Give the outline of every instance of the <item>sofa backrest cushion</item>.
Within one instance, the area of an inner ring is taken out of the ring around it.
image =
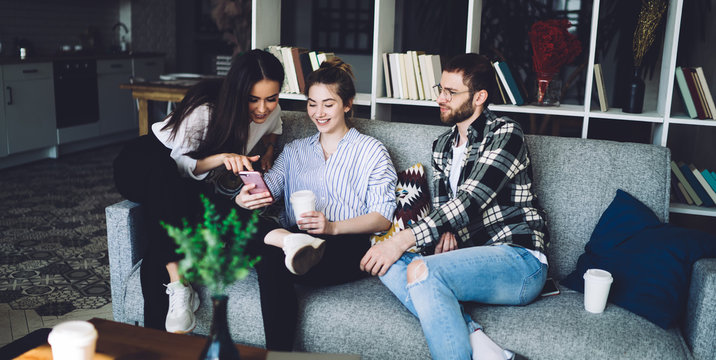
[[[550,264],[550,274],[558,279],[562,279],[575,269],[577,259],[582,253],[601,215],[611,202],[617,189],[624,189],[652,209],[662,222],[668,220],[670,175],[669,170],[670,153],[667,148],[647,144],[625,143],[600,140],[532,135],[527,135],[526,139],[532,163],[534,189],[541,205],[546,211],[550,242],[547,253]],[[406,169],[418,162],[423,164],[427,172],[432,192],[432,144],[436,137],[450,129],[442,125],[428,125],[364,119],[353,119],[356,129],[381,141],[387,147],[397,171]],[[305,112],[283,111],[283,134],[280,138],[279,145],[314,134],[317,130]]]

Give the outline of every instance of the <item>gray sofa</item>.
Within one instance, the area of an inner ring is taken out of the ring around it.
[[[562,294],[540,299],[526,306],[490,306],[470,303],[466,308],[498,344],[535,359],[716,359],[716,259],[701,259],[694,267],[689,295],[688,312],[680,328],[665,330],[632,313],[612,304],[600,315],[588,313],[583,309],[583,295],[562,287]],[[618,188],[622,188],[644,202],[663,220],[668,219],[670,178],[668,149],[652,145],[544,136],[527,136],[533,167],[535,189],[546,212],[552,241],[548,250],[551,275],[560,280],[572,271],[600,216],[612,200]],[[300,315],[295,349],[304,351],[360,354],[363,359],[426,359],[429,354],[419,323],[376,278],[367,278],[356,282],[338,286],[318,288],[299,287]],[[106,208],[114,319],[118,321],[141,324],[143,319],[143,303],[138,270],[142,257],[141,206],[126,200]],[[418,162],[430,169],[432,141],[447,127],[355,119],[356,129],[382,140],[389,150],[397,170],[402,170]],[[230,290],[229,319],[233,341],[263,347],[264,339],[256,276],[253,272],[248,278],[233,285]],[[284,112],[284,142],[314,133],[315,128],[303,112]],[[198,323],[195,333],[208,334],[211,320],[211,307],[206,289],[199,289],[202,303],[197,313]]]

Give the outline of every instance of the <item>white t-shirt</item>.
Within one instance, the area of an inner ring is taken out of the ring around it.
[[[462,144],[462,145],[457,147],[453,147],[453,154],[450,173],[449,178],[449,182],[454,197],[456,194],[458,183],[460,176],[463,163],[465,149],[466,147],[467,141]]]
[[[203,105],[196,108],[190,113],[189,113],[180,126],[174,138],[171,138],[171,128],[161,130],[169,122],[170,116],[163,121],[152,124],[152,131],[161,143],[171,150],[170,156],[174,159],[181,175],[186,177],[190,177],[197,180],[202,180],[207,176],[208,172],[203,173],[195,176],[193,172],[196,167],[197,160],[185,155],[187,153],[197,149],[201,141],[206,135],[207,127],[210,115],[210,109],[208,105]],[[276,108],[262,124],[250,123],[246,149],[251,150],[258,143],[263,136],[270,133],[280,135],[282,132],[282,122],[280,116],[281,110],[278,104]]]

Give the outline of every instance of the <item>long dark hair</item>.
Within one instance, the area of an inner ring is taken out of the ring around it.
[[[202,105],[208,105],[210,109],[210,116],[206,134],[197,149],[186,154],[192,158],[199,159],[222,152],[238,152],[243,153],[251,149],[246,149],[250,120],[248,110],[248,100],[251,90],[256,83],[264,79],[278,82],[280,90],[284,77],[284,70],[278,59],[273,55],[262,50],[254,49],[234,58],[230,69],[225,79],[206,79],[191,88],[172,114],[170,119],[163,129],[171,128],[173,138],[184,120],[193,110]]]

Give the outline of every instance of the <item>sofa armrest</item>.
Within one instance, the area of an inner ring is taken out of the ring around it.
[[[716,258],[700,259],[694,264],[692,272],[689,294],[684,326],[683,328],[685,339],[692,351],[694,358],[699,359],[716,359],[716,324]]]
[[[143,209],[139,204],[127,200],[108,206],[105,210],[106,215],[108,248],[113,315],[115,321],[126,322],[123,314],[125,283],[136,263],[140,261],[144,253],[143,244],[147,243],[141,238],[145,232],[139,230],[144,227],[142,213]]]

